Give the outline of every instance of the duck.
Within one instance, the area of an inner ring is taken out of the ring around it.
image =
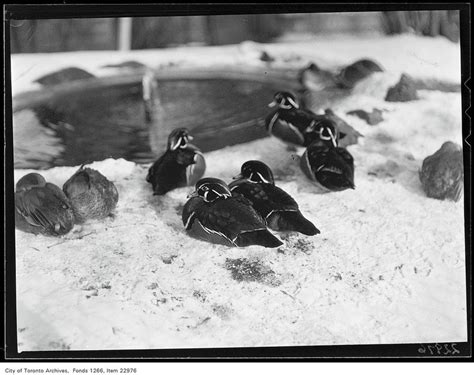
[[[300,166],[305,175],[317,186],[324,192],[337,191],[342,191],[348,189],[355,189],[354,178],[354,160],[352,156],[345,148],[334,145],[332,141],[326,141],[319,139],[314,139],[312,143],[306,149],[300,160]]]
[[[382,72],[383,68],[376,62],[370,59],[365,58],[356,61],[348,65],[343,67],[337,71],[332,71],[323,69],[313,62],[310,62],[298,72],[297,80],[302,86],[312,91],[322,91],[337,88],[348,90],[352,89],[360,81],[366,78],[375,72]]]
[[[198,180],[202,178],[205,172],[206,166],[205,158],[199,149],[188,141],[193,139],[186,128],[177,128],[172,131],[168,138],[167,149],[153,164],[150,168],[146,177],[146,181],[152,184],[154,195],[163,195],[176,188],[188,186],[194,186]]]
[[[241,165],[241,173],[235,177],[233,182],[229,184],[230,192],[240,194],[251,201],[255,210],[263,217],[270,229],[277,231],[295,231],[310,236],[312,236],[320,233],[313,223],[304,217],[300,211],[297,203],[290,195],[280,188],[275,185],[273,173],[269,167],[263,162],[256,160],[250,160]]]
[[[90,219],[95,219],[99,220],[111,215],[118,202],[119,196],[118,191],[114,183],[107,178],[97,170],[87,167],[83,164],[79,168],[63,185],[63,191],[70,201],[74,212],[77,223],[82,223]]]
[[[231,247],[243,247],[255,245],[271,248],[280,247],[284,243],[269,231],[263,218],[257,213],[248,199],[239,194],[233,195],[225,181],[212,177],[206,177],[196,183],[194,192],[189,195],[189,199],[183,207],[182,219],[186,232],[192,237],[215,244],[225,245]]]
[[[333,88],[337,86],[337,83],[333,73],[327,70],[321,68],[314,62],[310,61],[307,65],[300,69],[297,75],[297,80],[302,87],[311,91],[323,91],[327,89]]]
[[[326,133],[325,138],[330,132],[337,139],[339,136],[336,124],[324,115],[317,115],[309,110],[301,108],[297,102],[295,96],[289,92],[280,91],[274,94],[273,101],[268,105],[271,107],[277,106],[277,110],[273,112],[265,119],[265,123],[268,133],[293,146],[308,146],[309,142],[307,137],[308,133],[315,133],[319,134]]]
[[[345,89],[350,89],[354,88],[357,83],[362,80],[366,78],[375,72],[383,72],[383,68],[376,62],[370,59],[360,59],[349,65],[341,69],[335,76],[335,80],[338,86]]]
[[[16,184],[15,195],[15,226],[19,230],[37,235],[40,234],[50,236],[61,236],[67,234],[74,227],[75,219],[73,210],[69,199],[57,185],[47,182],[43,176],[37,173],[29,173],[21,178]]]

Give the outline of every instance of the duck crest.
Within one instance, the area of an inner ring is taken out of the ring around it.
[[[326,141],[330,141],[334,146],[338,145],[339,136],[343,136],[339,133],[337,123],[330,118],[329,115],[318,115],[307,109],[301,108],[297,105],[295,97],[291,93],[279,92],[274,95],[274,101],[270,104],[274,106],[278,105],[277,111],[273,112],[266,118],[265,123],[268,133],[288,143],[301,146],[308,146],[316,139],[320,139]]]
[[[186,128],[177,128],[170,133],[166,150],[152,165],[149,169],[145,180],[152,185],[154,195],[162,195],[176,188],[194,185],[205,173],[206,165],[204,156],[197,147],[188,141],[193,139]]]

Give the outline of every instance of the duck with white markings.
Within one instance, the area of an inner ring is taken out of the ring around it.
[[[166,152],[161,156],[154,163],[149,169],[146,179],[146,181],[152,184],[154,195],[162,195],[176,188],[188,186],[193,186],[204,174],[206,167],[204,156],[198,148],[189,142],[193,138],[186,128],[179,128],[172,131],[169,136]]]
[[[314,133],[320,135],[324,133],[323,137],[327,137],[330,131],[338,140],[339,135],[337,127],[335,123],[324,115],[317,115],[306,109],[302,109],[298,104],[294,95],[288,92],[277,92],[274,96],[274,100],[268,105],[271,107],[277,106],[277,109],[268,116],[265,121],[267,131],[272,135],[291,145],[302,146],[308,146],[310,143],[308,139],[308,133]]]
[[[239,194],[234,195],[224,181],[216,178],[204,178],[197,182],[195,190],[190,196],[183,209],[182,219],[187,233],[195,238],[212,243],[235,247],[243,247],[255,245],[272,248],[280,246],[284,244],[269,231],[264,220],[255,210],[249,200]]]
[[[312,143],[308,146],[300,161],[301,168],[305,174],[313,183],[324,191],[342,191],[348,189],[355,189],[354,178],[354,160],[351,154],[344,148],[334,144],[333,140],[329,141],[325,141],[318,138],[314,138]]]
[[[244,163],[241,168],[241,172],[229,186],[232,193],[237,193],[242,195],[251,201],[255,210],[264,218],[269,228],[278,231],[296,231],[311,236],[321,233],[310,221],[303,216],[296,201],[290,195],[280,188],[275,185],[274,177],[272,171],[265,163],[255,160],[251,160]]]

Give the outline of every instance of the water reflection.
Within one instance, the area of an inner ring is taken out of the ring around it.
[[[149,136],[150,130],[145,120],[144,106],[140,82],[121,86],[96,88],[81,92],[71,92],[31,108],[15,112],[13,118],[15,168],[36,168],[41,169],[57,166],[70,166],[107,158],[123,158],[140,163],[151,162],[156,156],[150,147]],[[257,82],[230,80],[184,81],[160,82],[159,86],[164,119],[162,124],[151,128],[155,135],[153,149],[162,150],[166,145],[166,140],[170,130],[176,127],[188,127],[194,136],[195,142],[203,151],[207,151],[265,136],[263,126],[257,126],[267,113],[267,104],[272,98],[275,88]]]

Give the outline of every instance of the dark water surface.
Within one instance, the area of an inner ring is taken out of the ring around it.
[[[150,127],[145,121],[144,104],[142,98],[142,88],[140,83],[95,88],[58,95],[48,101],[14,113],[15,168],[33,168],[41,169],[57,166],[72,166],[108,158],[121,158],[140,163],[150,162],[156,158],[150,147],[149,135]],[[164,81],[159,83],[159,89],[165,121],[151,128],[157,137],[153,137],[157,143],[155,149],[165,150],[168,133],[176,127],[188,127],[195,139],[192,141],[205,152],[233,144],[249,141],[266,135],[262,122],[269,110],[267,105],[272,99],[274,92],[279,89],[270,85],[251,81],[213,79],[207,80]]]

